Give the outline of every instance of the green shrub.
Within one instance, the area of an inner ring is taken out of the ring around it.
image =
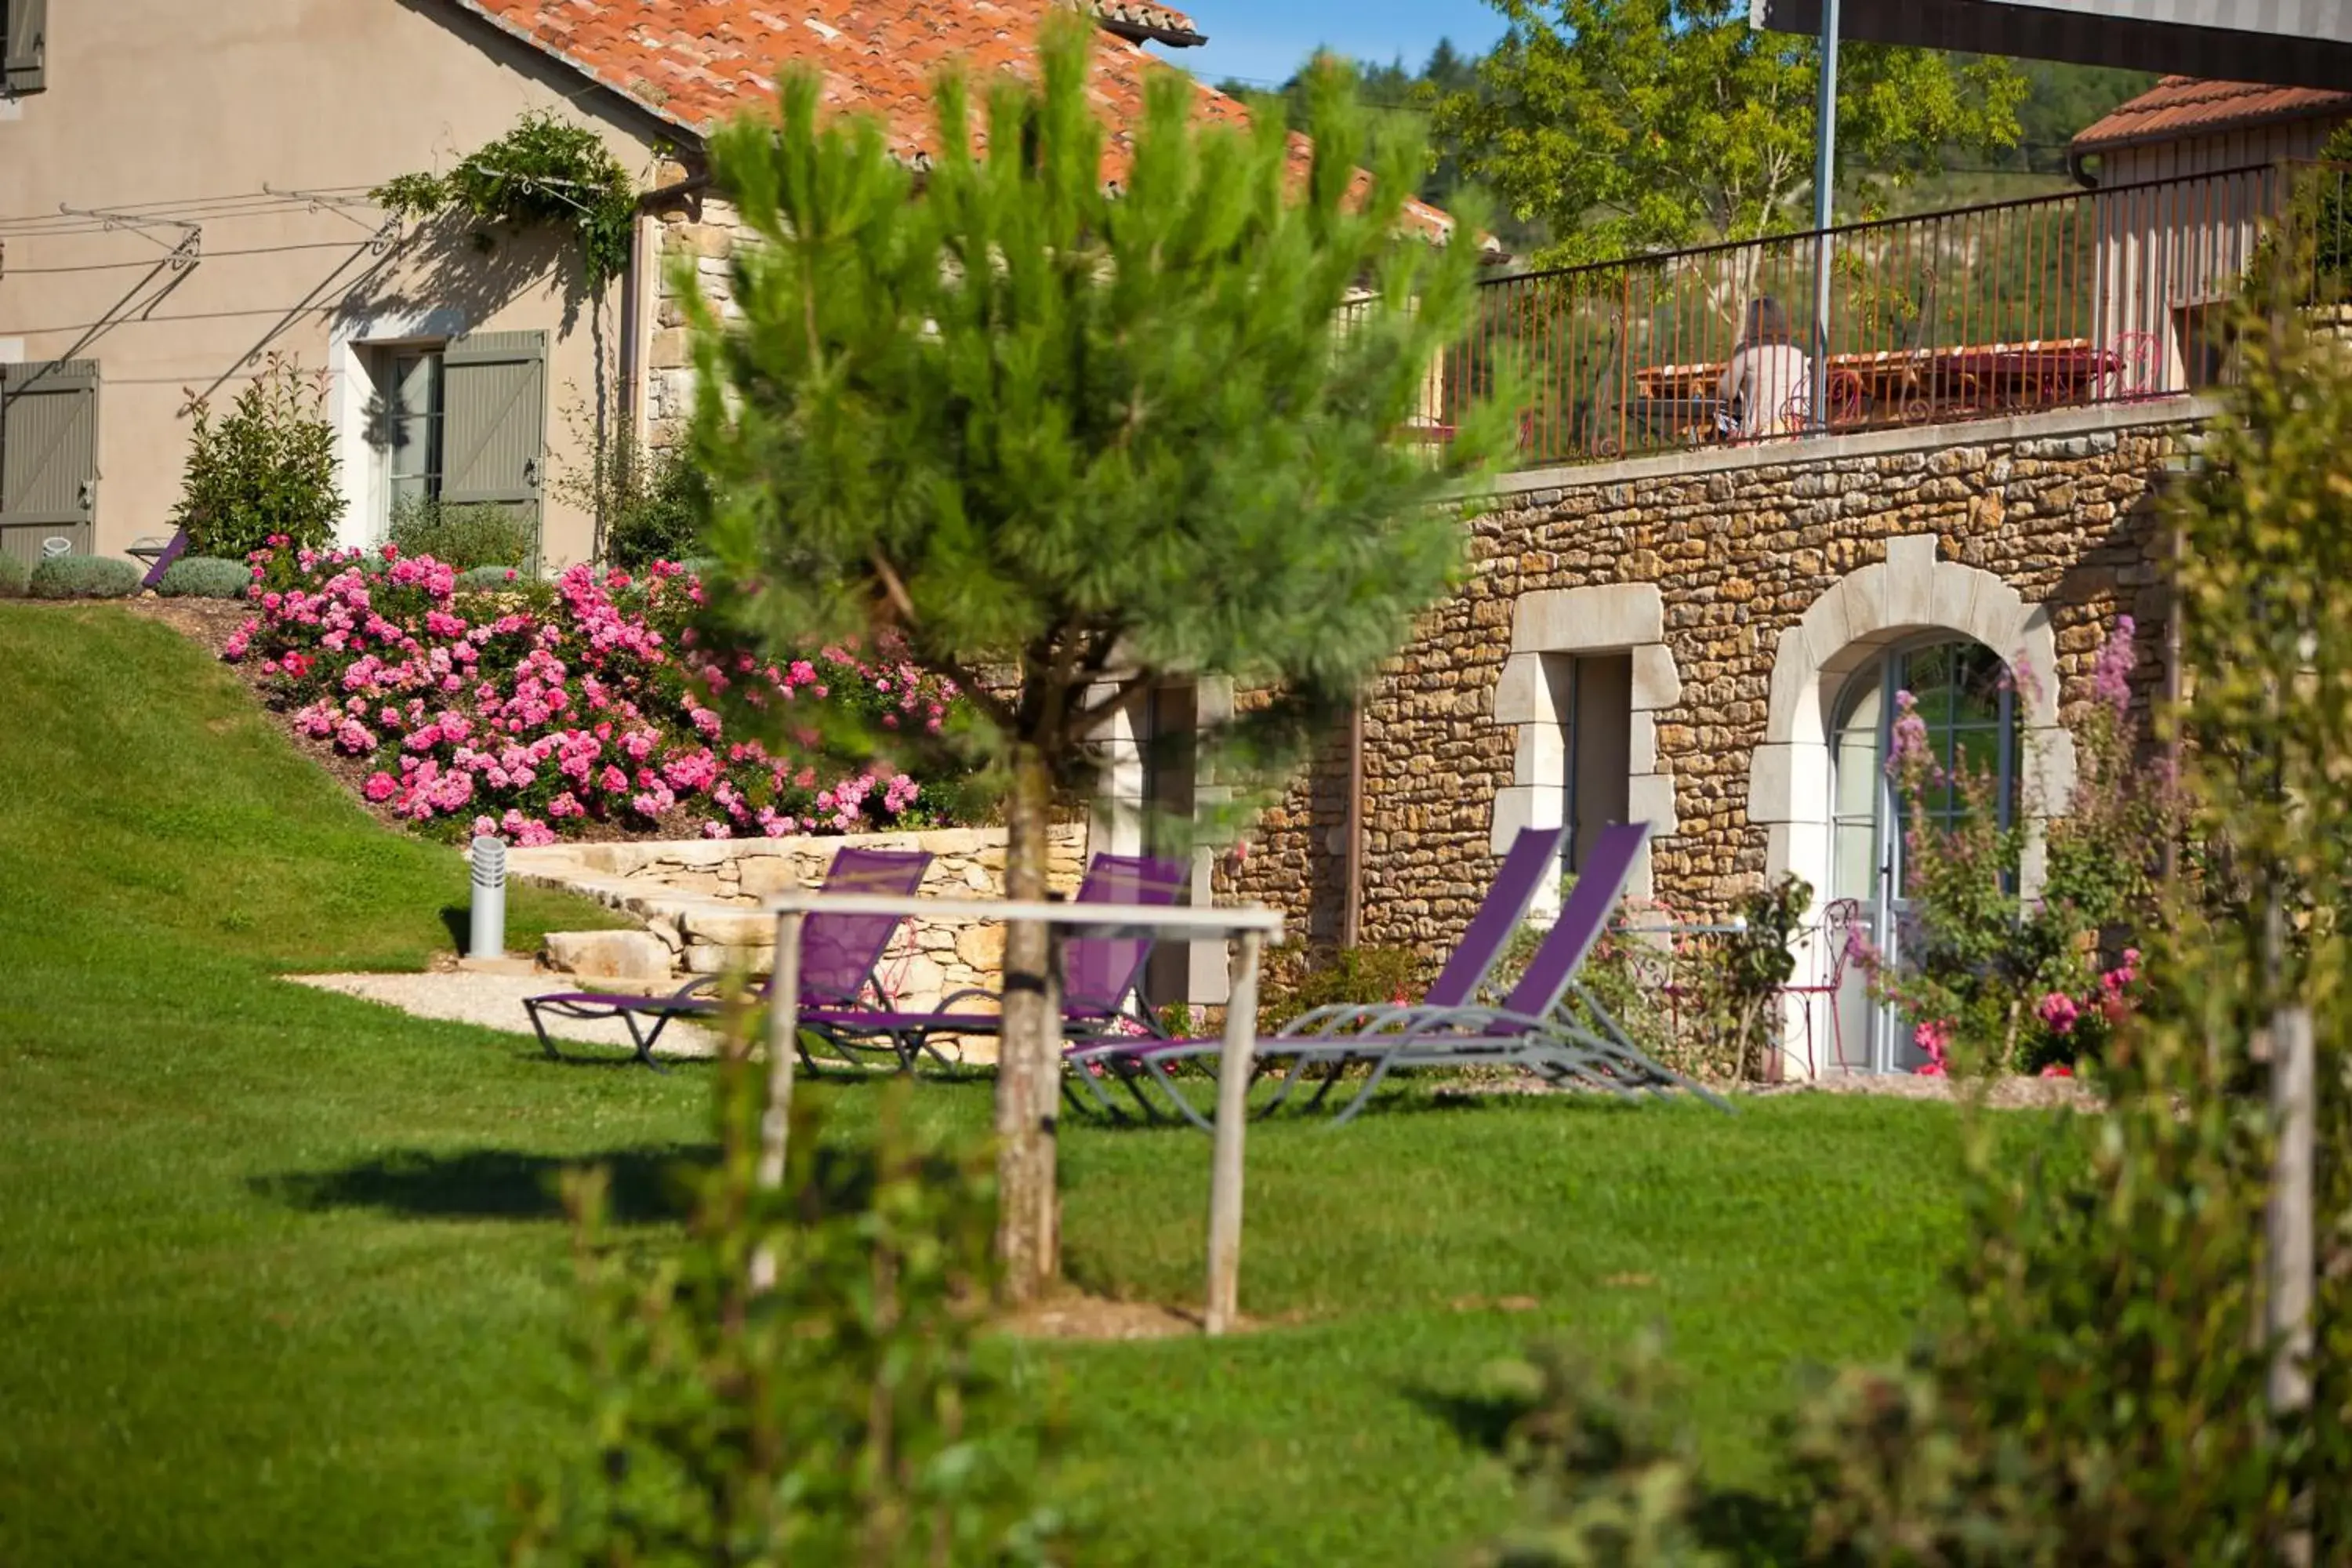
[[[240,560],[280,536],[295,548],[325,548],[342,509],[332,426],[325,419],[326,373],[305,375],[286,355],[271,354],[263,370],[236,398],[229,415],[215,424],[209,405],[200,398],[190,407],[194,420],[181,499],[171,516],[173,523],[187,530],[192,549],[205,555]]]
[[[139,592],[145,574],[136,563],[119,557],[70,554],[46,558],[34,565],[29,577],[29,591],[34,597],[52,599],[128,597]]]
[[[1042,1447],[1034,1418],[975,1353],[993,1284],[994,1184],[984,1152],[951,1150],[917,1130],[904,1083],[887,1089],[874,1137],[831,1142],[806,1097],[791,1104],[784,1181],[759,1184],[766,1068],[730,1047],[719,1068],[718,1102],[723,1160],[701,1177],[688,1239],[653,1266],[603,1234],[604,1173],[571,1178],[566,1193],[580,1225],[579,1272],[586,1310],[579,1346],[579,1440],[556,1446],[572,1459],[522,1496],[523,1516],[508,1560],[522,1568],[622,1563],[857,1563],[881,1568],[1045,1563],[1057,1523],[1029,1496]]]
[[[1646,935],[1630,935],[1614,928],[1604,931],[1578,970],[1578,979],[1638,1047],[1675,1070],[1701,1077],[1706,1069],[1677,1035],[1678,1011],[1672,1002],[1692,944],[1654,940]],[[1514,934],[1478,993],[1483,1004],[1500,1007],[1520,981],[1549,931],[1524,924]],[[1563,879],[1561,903],[1564,908],[1573,892],[1573,876]]]
[[[1697,1521],[1701,1494],[1696,1443],[1688,1430],[1667,1416],[1668,1373],[1657,1337],[1646,1334],[1622,1363],[1604,1370],[1561,1343],[1539,1344],[1527,1359],[1488,1369],[1485,1402],[1492,1423],[1503,1426],[1503,1455],[1521,1484],[1528,1505],[1522,1523],[1471,1558],[1481,1568],[1582,1568],[1606,1563],[1626,1568],[1724,1568],[1733,1560],[1709,1544]]]
[[[680,562],[696,550],[706,492],[701,477],[679,447],[650,453],[625,433],[606,438],[585,469],[561,477],[553,487],[560,497],[601,519],[604,526],[604,554],[611,563],[635,572],[657,560]]]
[[[456,582],[457,592],[493,592],[517,590],[529,586],[535,580],[511,566],[489,564],[474,566],[459,573]]]
[[[1313,950],[1299,946],[1286,946],[1269,955],[1261,993],[1259,1014],[1261,1032],[1270,1032],[1300,1014],[1323,1006],[1346,1003],[1385,1004],[1400,998],[1418,1000],[1423,987],[1423,956],[1412,948],[1365,947]]]
[[[0,598],[23,597],[26,594],[32,564],[14,556],[0,555]]]
[[[251,568],[241,562],[205,556],[184,556],[166,569],[155,585],[160,596],[231,599],[243,597],[251,582]]]
[[[536,547],[533,526],[499,503],[446,504],[428,499],[404,500],[394,511],[387,540],[405,557],[426,556],[463,573],[484,567],[518,568],[529,562]]]
[[[1636,1046],[1675,1071],[1711,1081],[1746,1081],[1762,1079],[1777,1045],[1778,1016],[1772,1003],[1795,969],[1794,942],[1812,889],[1800,879],[1787,874],[1735,900],[1727,930],[1673,931],[1661,910],[1647,918],[1623,907],[1580,966],[1577,980]],[[1480,990],[1481,1001],[1499,1007],[1517,984],[1548,931],[1524,925],[1514,935]],[[1575,878],[1563,879],[1562,906],[1572,897]],[[1561,1005],[1570,1013],[1581,1011],[1572,995]]]

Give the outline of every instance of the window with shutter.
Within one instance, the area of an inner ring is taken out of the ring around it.
[[[46,89],[45,68],[47,0],[0,0],[0,89],[15,96],[37,92]]]
[[[385,413],[383,437],[388,457],[388,521],[397,521],[406,509],[438,500],[441,487],[444,414],[441,349],[403,349],[391,354],[384,368],[382,395]]]
[[[97,484],[99,366],[94,360],[0,365],[0,552],[32,562],[46,553],[87,552],[92,548]]]
[[[538,331],[479,332],[450,342],[443,351],[440,373],[439,498],[444,505],[498,503],[514,510],[537,532],[540,522],[540,494],[544,465],[546,402],[545,333]]]

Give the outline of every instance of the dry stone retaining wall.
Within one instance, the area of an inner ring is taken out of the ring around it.
[[[509,877],[577,891],[644,921],[645,932],[618,933],[628,941],[604,942],[584,935],[551,956],[586,960],[586,974],[651,982],[720,973],[738,963],[764,973],[772,962],[773,919],[758,910],[766,900],[787,890],[819,887],[835,855],[844,847],[929,851],[933,857],[919,892],[925,897],[1002,898],[1007,839],[1002,827],[824,837],[561,845],[509,850]],[[977,990],[993,997],[1000,986],[1003,936],[1001,925],[915,920],[902,926],[878,971],[901,1009],[922,1010],[960,991]],[[1055,891],[1075,892],[1087,852],[1086,826],[1073,823],[1053,829],[1048,879]]]

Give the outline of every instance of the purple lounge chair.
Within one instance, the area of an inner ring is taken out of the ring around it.
[[[1258,1046],[1264,1059],[1289,1058],[1291,1068],[1262,1115],[1280,1108],[1313,1066],[1328,1069],[1308,1108],[1319,1108],[1351,1064],[1368,1064],[1366,1080],[1334,1118],[1337,1126],[1362,1112],[1391,1071],[1400,1068],[1518,1067],[1553,1083],[1601,1089],[1625,1097],[1684,1087],[1727,1111],[1727,1102],[1642,1052],[1579,979],[1580,968],[1603,932],[1647,836],[1647,824],[1612,825],[1600,834],[1563,911],[1510,994],[1498,1007],[1425,1002],[1417,1007],[1329,1007],[1295,1021]],[[1220,1040],[1130,1044],[1127,1058],[1152,1077],[1196,1125],[1209,1123],[1176,1089],[1165,1068],[1176,1059],[1218,1052]],[[1562,1010],[1571,996],[1583,1020]]]
[[[1095,1040],[1118,1033],[1143,1038],[1167,1038],[1140,989],[1140,978],[1153,943],[1142,938],[1080,938],[1065,945],[1062,1025],[1066,1040]],[[957,1002],[990,994],[969,991],[950,994],[930,1013],[902,1013],[823,1006],[803,1008],[799,1024],[845,1053],[886,1043],[910,1069],[923,1053],[952,1068],[931,1043],[934,1036],[995,1035],[1003,1026],[1000,1014],[955,1011]],[[1184,867],[1175,861],[1102,853],[1093,857],[1075,899],[1078,903],[1172,905],[1186,881]]]
[[[1412,1017],[1429,1010],[1441,1012],[1470,1006],[1545,881],[1553,875],[1565,829],[1531,827],[1521,829],[1482,904],[1448,962],[1419,1004],[1339,1005],[1316,1009],[1286,1025],[1285,1033],[1317,1035],[1332,1030],[1359,1030],[1383,1017]],[[1208,1123],[1170,1080],[1165,1068],[1177,1061],[1218,1051],[1222,1042],[1132,1039],[1074,1043],[1066,1054],[1073,1082],[1087,1089],[1099,1109],[1117,1114],[1099,1080],[1106,1075],[1118,1081],[1147,1112],[1158,1117],[1157,1110],[1143,1093],[1140,1079],[1151,1078],[1182,1117],[1206,1128]],[[1286,1098],[1300,1068],[1295,1066],[1280,1094]]]
[[[880,989],[873,973],[901,921],[898,916],[811,914],[803,924],[800,991],[804,1008],[855,1008]],[[589,1020],[621,1018],[635,1045],[635,1059],[661,1070],[651,1051],[663,1032],[674,1018],[713,1016],[722,1005],[718,997],[706,994],[719,977],[703,975],[672,994],[653,996],[616,993],[571,992],[530,997],[523,1004],[543,1047],[551,1058],[563,1058],[544,1024],[544,1016]],[[898,852],[845,847],[835,854],[822,888],[826,893],[913,894],[918,890],[932,857],[928,852]]]

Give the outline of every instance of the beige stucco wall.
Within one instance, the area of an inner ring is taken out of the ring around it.
[[[0,358],[95,358],[102,369],[94,542],[105,553],[167,530],[187,444],[189,393],[232,398],[266,349],[331,373],[331,413],[342,436],[347,541],[367,541],[382,528],[379,457],[366,434],[368,344],[486,330],[547,331],[550,479],[583,462],[602,374],[606,409],[616,416],[624,286],[584,299],[577,253],[542,233],[478,253],[462,230],[409,232],[382,255],[370,247],[384,216],[367,204],[320,208],[264,196],[264,189],[353,195],[400,173],[448,166],[537,108],[595,127],[641,184],[653,175],[660,124],[444,0],[110,0],[49,7],[47,91],[0,107],[0,219],[26,220],[71,206],[200,222],[203,260],[177,271],[164,258],[187,231],[159,221],[142,232],[75,218],[0,224]],[[551,563],[583,558],[592,550],[593,521],[543,487],[544,547]]]

